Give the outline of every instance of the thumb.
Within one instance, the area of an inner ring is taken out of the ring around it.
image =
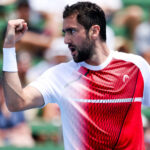
[[[23,30],[23,24],[21,23],[17,26],[15,27],[17,28],[14,30],[19,31]]]

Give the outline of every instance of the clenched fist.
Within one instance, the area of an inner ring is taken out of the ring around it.
[[[28,29],[27,24],[23,19],[15,19],[17,20],[12,20],[8,21],[8,22],[7,30],[4,42],[4,46],[2,47],[7,48],[15,47],[15,43],[21,39],[21,38],[27,30]]]

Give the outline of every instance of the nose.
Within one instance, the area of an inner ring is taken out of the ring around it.
[[[65,34],[64,39],[64,43],[67,44],[71,43],[71,36],[69,34]]]

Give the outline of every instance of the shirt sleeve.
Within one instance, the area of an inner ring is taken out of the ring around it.
[[[142,58],[138,60],[140,61],[138,62],[141,62],[140,69],[142,73],[144,81],[144,85],[143,98],[142,104],[148,106],[150,106],[150,67],[148,63]]]
[[[29,84],[29,86],[31,86],[37,89],[38,90],[39,90],[43,97],[45,102],[45,105],[44,106],[49,103],[58,103],[59,98],[60,100],[61,90],[62,84],[63,84],[59,76],[58,70],[54,67],[54,68],[49,69],[45,72],[38,78],[34,81]]]

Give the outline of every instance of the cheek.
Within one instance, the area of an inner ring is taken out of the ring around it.
[[[87,40],[87,37],[85,33],[81,32],[77,33],[76,33],[73,38],[73,40],[77,45],[82,46],[85,41]]]
[[[83,47],[85,43],[87,43],[86,39],[81,37],[76,37],[74,41],[76,45],[76,46]]]

